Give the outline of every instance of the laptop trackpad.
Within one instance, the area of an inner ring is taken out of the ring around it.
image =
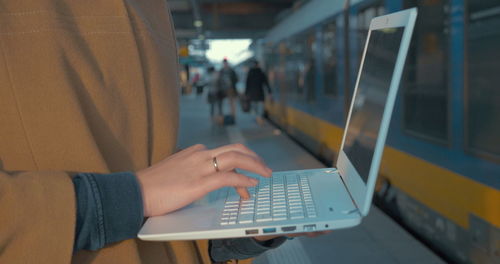
[[[357,209],[353,202],[342,181],[339,174],[336,172],[332,175],[313,175],[309,178],[312,194],[316,203],[316,209],[324,215],[327,214],[349,214],[357,211]]]
[[[141,230],[141,235],[155,234],[159,235],[164,234],[182,232],[189,232],[204,231],[213,227],[214,223],[218,222],[225,198],[225,194],[227,194],[227,188],[223,188],[207,195],[201,199],[181,209],[165,215],[149,218],[148,220]]]

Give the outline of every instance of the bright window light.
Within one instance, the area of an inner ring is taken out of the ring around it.
[[[219,40],[208,40],[209,48],[206,53],[207,58],[213,63],[221,63],[224,58],[227,58],[231,65],[237,64],[253,56],[252,52],[247,49],[251,43],[251,39],[221,39]]]

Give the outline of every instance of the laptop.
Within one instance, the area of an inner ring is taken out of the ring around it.
[[[184,208],[168,214],[149,218],[143,226],[138,235],[139,239],[153,241],[213,239],[265,235],[283,235],[294,233],[332,230],[357,226],[369,211],[386,138],[399,85],[418,10],[414,8],[374,18],[371,22],[366,42],[341,146],[335,168],[275,172],[270,179],[249,173],[245,174],[259,179],[259,185],[249,189],[252,198],[243,201],[233,188],[223,188],[210,193],[203,198]]]

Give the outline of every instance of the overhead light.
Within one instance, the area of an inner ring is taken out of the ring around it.
[[[194,22],[194,26],[197,28],[199,28],[203,26],[203,22],[200,20],[195,20]]]

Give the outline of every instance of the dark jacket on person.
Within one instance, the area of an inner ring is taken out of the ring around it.
[[[249,70],[247,77],[245,94],[249,99],[251,101],[263,101],[265,96],[264,91],[264,86],[266,86],[268,93],[272,93],[269,86],[267,77],[263,71],[258,67],[254,67]]]
[[[217,81],[218,89],[219,90],[224,92],[225,93],[231,93],[235,94],[236,92],[236,85],[238,81],[238,78],[235,72],[232,68],[222,68],[219,73],[219,76]]]

